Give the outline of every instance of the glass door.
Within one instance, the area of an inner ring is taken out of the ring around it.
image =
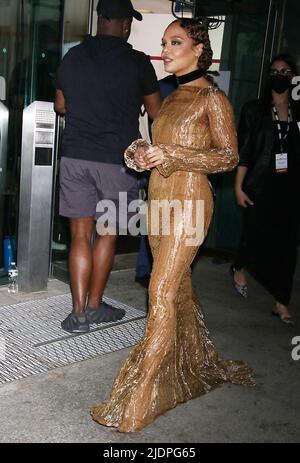
[[[64,5],[64,0],[0,0],[0,136],[0,272],[0,284],[6,283],[7,265],[9,259],[16,259],[16,239],[18,232],[18,214],[22,127],[22,119],[23,109],[35,100],[48,101],[53,101],[55,92],[54,82],[55,74],[61,55],[61,49],[62,21]]]
[[[202,14],[201,5],[206,4],[206,9],[203,13],[209,14],[209,9],[214,6],[210,14],[226,14],[224,34],[221,58],[220,71],[230,71],[231,81],[229,97],[234,108],[237,126],[242,106],[247,102],[257,98],[259,94],[264,70],[273,52],[274,29],[276,24],[278,2],[271,0],[247,0],[243,2],[230,3],[221,1],[207,2],[199,2]],[[217,195],[214,218],[206,244],[207,247],[212,248],[223,254],[234,253],[240,239],[241,223],[240,209],[236,204],[234,193],[235,172],[223,175],[211,176]]]

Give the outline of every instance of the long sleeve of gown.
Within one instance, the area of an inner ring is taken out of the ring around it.
[[[146,140],[142,139],[138,139],[133,142],[126,150],[124,154],[124,159],[127,166],[127,167],[132,169],[138,172],[143,172],[144,170],[145,169],[140,169],[137,165],[134,158],[135,156],[136,151],[140,148],[149,148],[150,145]]]
[[[211,146],[204,148],[191,147],[178,144],[165,144],[157,143],[156,146],[158,146],[163,150],[165,158],[163,164],[157,167],[159,171],[164,177],[168,177],[174,172],[180,170],[198,172],[204,174],[209,174],[228,171],[234,169],[238,162],[237,138],[232,107],[224,93],[213,89],[209,94],[207,100],[208,130],[210,131],[211,137]]]

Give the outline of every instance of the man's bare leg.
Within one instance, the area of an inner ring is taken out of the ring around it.
[[[90,282],[88,305],[91,308],[95,309],[99,308],[107,281],[114,263],[116,240],[117,236],[115,235],[100,236],[98,235],[93,247],[93,269]]]
[[[107,235],[103,236],[98,236],[94,244],[93,251],[93,269],[90,284],[89,291],[88,306],[86,310],[87,318],[90,324],[94,323],[97,324],[107,322],[111,322],[119,320],[123,318],[126,312],[122,309],[116,308],[109,305],[102,301],[103,293],[113,265],[115,253],[116,235]]]
[[[89,322],[84,311],[86,306],[87,294],[93,266],[92,251],[92,245],[91,241],[94,225],[94,219],[90,217],[91,218],[70,219],[71,239],[71,246],[69,260],[69,265],[70,279],[73,302],[73,310],[61,324],[62,329],[70,333],[85,333],[89,331]]]
[[[71,246],[69,258],[69,265],[70,279],[73,301],[73,313],[82,313],[85,309],[88,291],[93,268],[92,236],[94,228],[94,218],[90,217],[91,218],[70,219],[71,239]]]

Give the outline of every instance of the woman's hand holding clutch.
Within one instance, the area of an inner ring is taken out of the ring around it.
[[[146,157],[147,167],[148,169],[152,169],[164,163],[165,158],[164,153],[162,149],[156,146],[152,146],[146,150]]]
[[[137,167],[142,170],[148,170],[147,153],[147,149],[144,147],[138,147],[134,155],[134,161]]]

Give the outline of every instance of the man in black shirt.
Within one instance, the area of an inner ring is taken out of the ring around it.
[[[142,20],[142,15],[134,10],[130,0],[100,0],[97,8],[98,16],[98,36],[88,38],[80,45],[71,49],[64,58],[58,71],[55,108],[57,112],[66,116],[66,127],[64,132],[60,178],[60,215],[70,218],[71,238],[71,245],[69,262],[70,278],[73,300],[73,311],[62,323],[62,328],[70,333],[87,332],[90,324],[114,321],[122,318],[125,314],[123,310],[112,307],[101,301],[113,262],[115,251],[116,234],[98,235],[93,245],[91,244],[98,203],[103,200],[113,201],[117,205],[120,192],[126,192],[129,200],[136,199],[138,190],[136,176],[124,168],[123,155],[125,148],[139,136],[139,112],[143,103],[151,119],[155,119],[160,107],[161,101],[155,72],[149,58],[143,53],[136,51],[127,43],[131,30],[132,19]]]

